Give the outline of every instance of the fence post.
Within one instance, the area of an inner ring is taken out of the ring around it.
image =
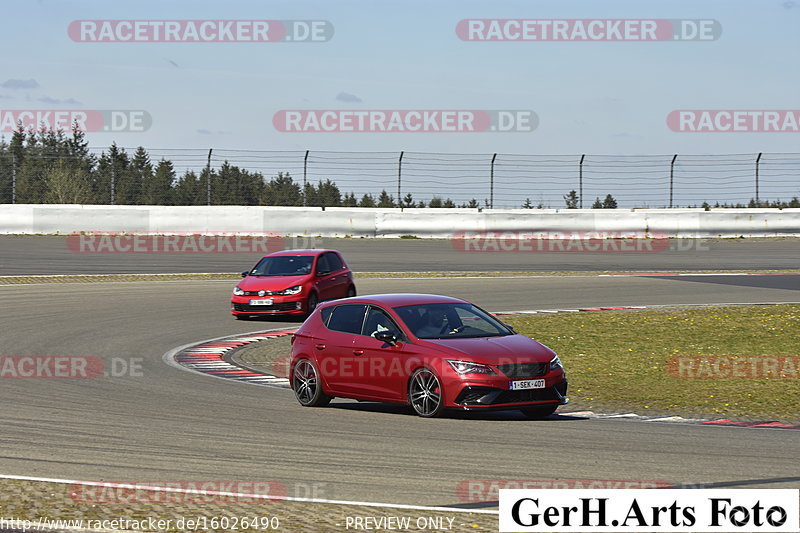
[[[397,205],[402,208],[401,189],[402,162],[404,155],[404,151],[401,151],[399,156],[398,165],[398,169],[397,192]]]
[[[489,208],[493,210],[494,204],[493,200],[494,190],[494,175],[495,161],[498,153],[494,153],[491,161],[490,178],[490,195]]]
[[[306,187],[307,183],[307,171],[308,159],[310,150],[306,150],[304,158],[303,177],[303,188],[301,193],[303,200],[303,206],[306,207],[307,205]]]
[[[585,154],[582,154],[580,159],[579,166],[579,208],[583,210],[583,166],[585,158]]]
[[[674,154],[670,164],[670,173],[669,196],[669,208],[673,208],[673,199],[674,177],[674,165],[677,158],[679,154]]]
[[[760,161],[762,154],[760,151],[756,159],[755,170],[755,198],[756,206],[754,207],[759,207],[759,171]]]
[[[211,204],[211,165],[212,149],[210,148],[208,153],[207,160],[207,205],[210,206]]]
[[[11,201],[12,205],[16,203],[16,154],[12,154],[12,182]]]

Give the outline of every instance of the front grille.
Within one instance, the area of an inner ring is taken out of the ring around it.
[[[241,312],[269,312],[284,311],[297,310],[297,306],[296,302],[288,302],[274,303],[271,305],[253,305],[234,302],[233,305],[233,310]]]
[[[493,403],[497,404],[510,403],[517,403],[543,401],[558,401],[560,399],[553,386],[545,389],[533,389],[508,391],[504,391],[498,395]]]
[[[489,406],[499,404],[522,403],[553,401],[561,401],[567,392],[567,382],[566,380],[551,387],[541,389],[507,390],[489,387],[464,387],[456,398],[455,403],[466,406]]]
[[[498,368],[507,376],[511,378],[520,378],[537,377],[545,375],[547,373],[548,363],[521,363],[519,364],[507,364],[497,365]]]

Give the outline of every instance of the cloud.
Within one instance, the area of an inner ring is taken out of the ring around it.
[[[197,133],[204,135],[210,135],[213,133],[209,130],[205,129],[199,129],[198,128]]]
[[[61,100],[62,99],[57,99],[46,96],[37,99],[37,101],[48,104],[57,104],[62,105],[60,104],[80,105],[80,102],[72,98],[65,99]]]
[[[355,95],[345,92],[341,92],[336,96],[336,100],[343,102],[350,103],[358,103],[362,102],[362,99]]]
[[[1,87],[9,89],[34,89],[39,87],[38,82],[34,79],[23,80],[17,79],[8,79],[0,85]]]
[[[199,134],[204,135],[226,135],[230,133],[231,132],[219,130],[217,131],[213,131],[206,129],[198,129],[195,131]]]

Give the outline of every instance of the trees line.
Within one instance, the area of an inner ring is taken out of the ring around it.
[[[225,161],[219,168],[207,167],[200,171],[186,170],[179,176],[171,160],[163,158],[154,163],[145,148],[139,147],[131,154],[114,144],[98,156],[91,152],[83,132],[73,128],[69,136],[62,132],[17,130],[9,141],[0,140],[0,203],[48,203],[148,205],[258,205],[345,207],[489,208],[490,201],[474,199],[458,204],[451,199],[435,195],[428,201],[416,201],[411,193],[397,199],[385,189],[377,194],[365,193],[359,198],[352,192],[342,192],[337,184],[329,179],[303,184],[296,182],[288,172],[279,172],[268,180],[259,172],[250,171]],[[699,207],[800,207],[797,197],[788,202],[751,200],[748,204],[704,204]],[[597,196],[592,208],[617,208],[617,200],[610,193],[602,200]],[[565,208],[578,208],[580,197],[573,189],[563,199]],[[519,206],[532,209],[552,206],[541,203],[535,205],[527,197]]]

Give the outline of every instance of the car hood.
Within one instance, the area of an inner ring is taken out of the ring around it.
[[[549,362],[555,356],[555,352],[542,344],[528,337],[518,334],[508,336],[453,339],[425,339],[420,341],[433,346],[450,356],[459,357],[467,356],[469,360],[491,365],[530,362]]]
[[[284,290],[293,286],[302,284],[307,280],[308,276],[304,275],[298,276],[265,276],[261,277],[255,276],[249,276],[241,280],[237,285],[244,291],[253,291],[266,290],[273,291]]]

